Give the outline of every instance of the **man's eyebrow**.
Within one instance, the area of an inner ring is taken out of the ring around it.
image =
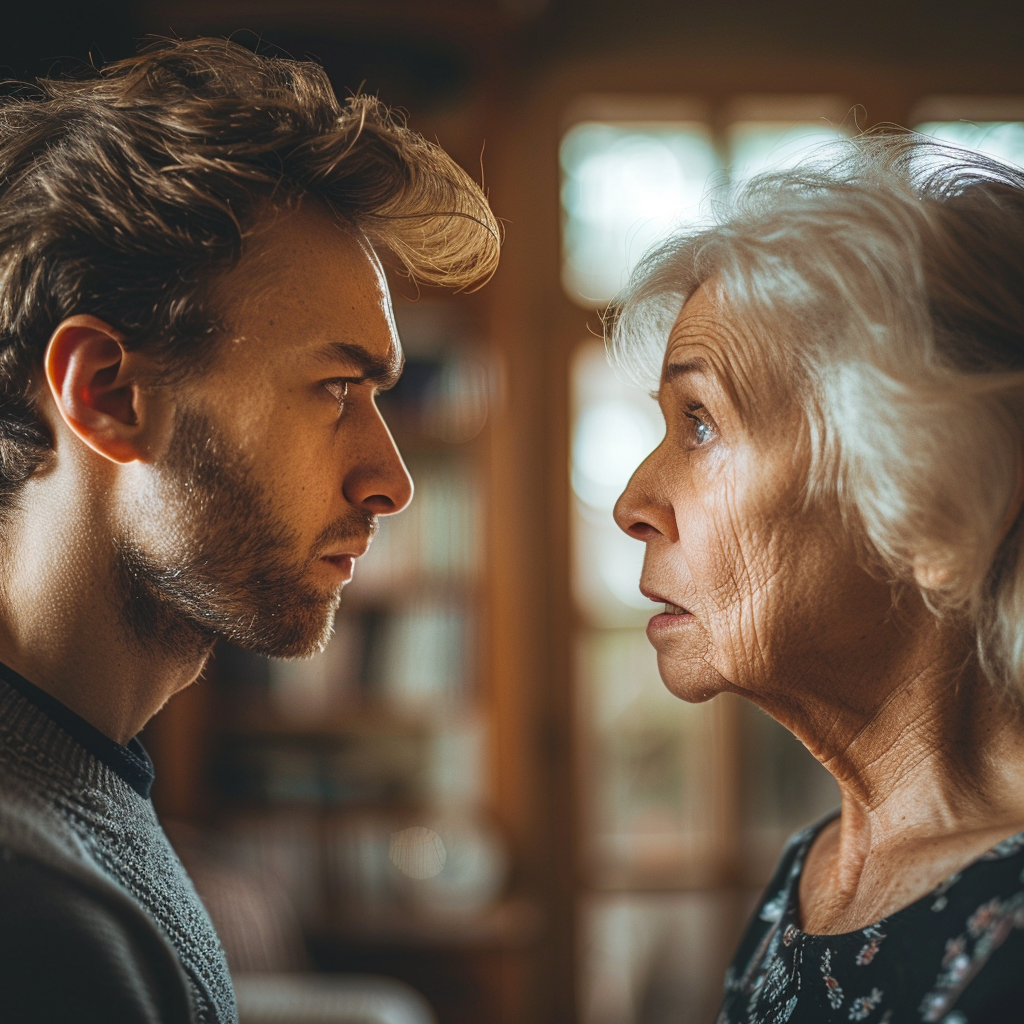
[[[360,372],[357,379],[361,382],[369,383],[381,389],[394,387],[402,373],[404,359],[399,349],[391,346],[387,358],[381,359],[359,344],[336,341],[328,344],[318,354],[318,360],[323,363],[343,361],[353,364],[359,368]]]

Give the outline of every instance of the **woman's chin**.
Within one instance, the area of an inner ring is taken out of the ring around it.
[[[658,666],[661,677],[666,687],[674,696],[689,703],[702,703],[731,688],[724,677],[698,656],[687,658],[673,657],[671,653],[658,651]]]

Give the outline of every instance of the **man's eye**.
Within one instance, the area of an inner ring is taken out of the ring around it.
[[[344,408],[345,400],[347,398],[349,382],[346,380],[333,380],[325,383],[325,387],[328,391],[336,400],[339,406],[339,411]]]

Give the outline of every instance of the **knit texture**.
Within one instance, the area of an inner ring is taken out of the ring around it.
[[[66,830],[65,842],[82,846],[97,866],[131,895],[155,921],[176,950],[191,987],[198,1024],[237,1024],[237,1008],[225,956],[209,916],[156,818],[152,803],[68,734],[45,713],[0,678],[0,801],[7,798],[56,813],[44,816]]]

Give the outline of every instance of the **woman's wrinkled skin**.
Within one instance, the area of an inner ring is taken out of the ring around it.
[[[640,589],[653,600],[684,611],[654,616],[647,630],[665,683],[680,698],[698,703],[726,690],[748,698],[790,729],[837,779],[842,793],[842,817],[823,831],[809,855],[799,888],[804,930],[832,934],[859,929],[907,905],[1000,840],[1024,828],[1024,724],[1018,708],[979,674],[972,637],[959,625],[936,619],[913,588],[895,604],[890,586],[869,573],[837,507],[803,501],[810,450],[805,421],[783,380],[773,379],[760,364],[758,342],[741,322],[701,287],[686,303],[669,336],[658,398],[666,423],[666,438],[636,471],[614,511],[620,528],[647,545]]]

